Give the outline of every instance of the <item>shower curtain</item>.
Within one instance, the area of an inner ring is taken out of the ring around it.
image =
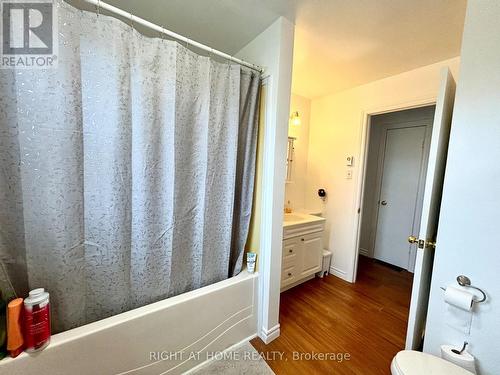
[[[0,71],[0,257],[3,273],[0,288],[12,285],[21,297],[30,288],[43,287],[50,291],[54,331],[62,331],[222,280],[240,272],[251,213],[255,167],[260,76],[228,62],[217,62],[194,53],[175,42],[141,35],[130,26],[114,18],[84,12],[59,1],[58,6],[59,45],[57,69]]]

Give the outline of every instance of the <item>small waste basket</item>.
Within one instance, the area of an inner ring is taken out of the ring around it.
[[[316,273],[316,276],[323,278],[325,276],[329,274],[332,252],[331,252],[327,250],[323,250],[322,266],[322,270],[321,271]]]

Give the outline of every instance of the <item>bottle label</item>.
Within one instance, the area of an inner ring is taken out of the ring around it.
[[[44,346],[50,338],[50,306],[48,302],[42,302],[41,304],[30,307],[25,307],[25,345],[28,350],[36,350]]]

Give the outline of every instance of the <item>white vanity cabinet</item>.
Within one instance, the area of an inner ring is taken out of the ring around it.
[[[285,214],[285,219],[283,227],[283,242],[282,253],[281,286],[282,291],[297,285],[314,277],[315,273],[321,270],[322,266],[322,258],[323,246],[322,241],[325,219],[316,216],[301,214]]]

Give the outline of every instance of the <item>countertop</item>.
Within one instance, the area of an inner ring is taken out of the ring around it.
[[[285,213],[284,216],[283,227],[285,228],[303,224],[324,222],[325,218],[298,212],[294,212],[292,213]]]

